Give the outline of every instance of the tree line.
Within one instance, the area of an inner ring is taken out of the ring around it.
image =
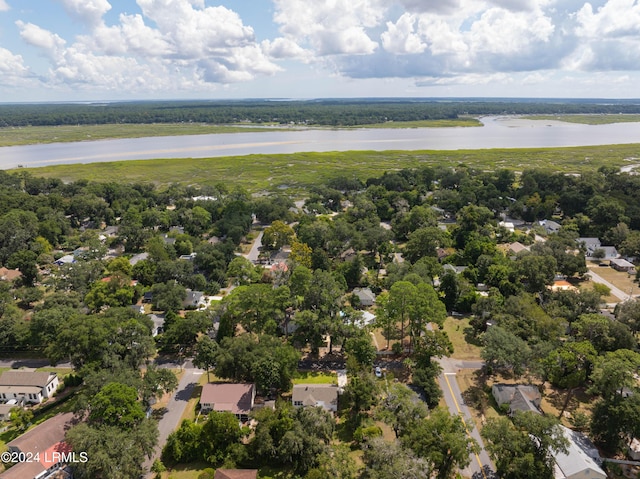
[[[144,124],[157,123],[190,123],[233,124],[238,122],[350,126],[398,121],[454,119],[462,115],[527,114],[624,114],[640,113],[640,106],[632,101],[591,102],[571,100],[559,101],[494,100],[418,99],[347,99],[343,100],[278,101],[260,100],[226,100],[119,102],[80,104],[0,104],[0,127],[7,127],[136,123]]]

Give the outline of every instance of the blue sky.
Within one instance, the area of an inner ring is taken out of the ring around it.
[[[634,0],[390,0],[0,0],[0,101],[77,101],[134,99],[382,97],[395,96],[428,97],[450,96],[640,98],[640,2]]]

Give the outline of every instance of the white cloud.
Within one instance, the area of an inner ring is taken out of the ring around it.
[[[411,54],[423,52],[427,46],[414,31],[414,26],[416,19],[414,15],[404,13],[395,24],[391,22],[387,22],[387,30],[381,36],[382,44],[385,50],[392,53],[401,54]]]
[[[102,22],[102,18],[112,7],[108,0],[58,0],[70,16],[80,21],[90,27],[98,26]]]
[[[409,12],[418,13],[427,13],[440,14],[442,15],[455,13],[460,8],[461,4],[460,0],[398,0],[401,5]]]
[[[0,0],[0,12],[10,10],[10,7],[6,1],[7,0]]]
[[[262,50],[268,55],[273,58],[280,59],[292,58],[301,60],[304,62],[309,62],[312,55],[312,52],[301,47],[291,39],[283,37],[277,37],[273,41],[265,40],[261,43]]]
[[[382,0],[316,0],[312,2],[303,2],[299,0],[274,0],[276,11],[274,15],[274,21],[281,25],[280,29],[284,36],[296,42],[302,46],[308,43],[317,55],[356,54],[372,54],[378,46],[366,30],[380,25],[384,18],[385,7]]]
[[[24,64],[22,56],[13,54],[12,52],[4,48],[0,47],[0,84],[7,86],[19,86],[29,74],[29,70]]]
[[[248,81],[260,75],[271,75],[280,70],[256,40],[252,27],[244,25],[237,13],[224,7],[206,7],[203,0],[137,0],[143,14],[120,14],[117,24],[107,25],[102,17],[111,7],[106,0],[61,0],[69,14],[92,27],[87,34],[79,35],[69,43],[56,34],[30,23],[17,22],[23,40],[48,54],[51,62],[50,80],[58,84],[76,85],[80,88],[134,91],[160,91],[165,88],[198,90],[211,89],[212,84]],[[283,53],[285,45],[274,45],[273,50]]]
[[[31,23],[25,23],[19,20],[16,23],[19,29],[21,38],[29,44],[44,50],[48,55],[57,56],[64,47],[66,42],[58,35]]]

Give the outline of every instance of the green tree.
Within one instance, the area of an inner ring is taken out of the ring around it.
[[[435,257],[437,254],[437,248],[449,246],[450,242],[449,234],[437,227],[425,227],[416,230],[409,235],[409,238],[403,251],[403,257],[409,261],[414,263],[424,257]]]
[[[260,274],[254,264],[246,258],[242,256],[238,256],[229,263],[227,271],[227,276],[234,279],[234,284],[239,285],[246,285],[257,282],[260,278]]]
[[[414,451],[417,456],[427,459],[432,465],[438,479],[446,479],[452,477],[458,468],[462,469],[470,463],[470,455],[479,451],[476,441],[468,435],[468,430],[471,426],[465,422],[461,416],[452,416],[445,409],[437,408],[424,420],[415,422],[412,427],[408,428],[401,437],[402,443]]]
[[[415,422],[422,420],[427,417],[429,412],[426,406],[414,392],[402,383],[391,383],[379,406],[379,417],[393,428],[397,439],[407,433],[415,424]]]
[[[380,438],[374,438],[368,442],[367,447],[364,449],[363,460],[365,468],[362,474],[363,479],[420,479],[432,477],[432,468],[429,461],[419,457],[410,449],[402,447],[400,443],[396,442],[387,442]]]
[[[90,403],[89,421],[93,424],[110,426],[114,426],[124,430],[130,430],[135,428],[145,419],[145,414],[141,404],[137,401],[138,393],[134,388],[116,383],[111,383],[104,386],[99,393],[94,396]]]
[[[280,250],[283,246],[291,244],[291,243],[295,236],[293,229],[280,220],[276,220],[268,227],[264,229],[262,240],[263,246],[270,250]]]
[[[134,428],[129,430],[123,430],[115,426],[106,426],[94,427],[87,424],[80,424],[71,428],[66,434],[66,441],[70,444],[74,451],[86,452],[87,462],[78,462],[74,464],[74,477],[81,479],[128,479],[144,475],[143,463],[146,458],[152,456],[158,437],[158,431],[156,422],[145,419]]]
[[[596,361],[590,377],[592,383],[590,391],[599,394],[606,400],[613,401],[618,394],[621,398],[625,389],[633,390],[636,386],[636,381],[634,378],[640,368],[640,353],[626,349],[620,349],[612,352],[607,352],[602,356],[598,357]]]
[[[195,347],[193,363],[196,367],[204,369],[207,371],[207,381],[209,381],[209,371],[215,366],[216,358],[218,351],[218,344],[207,335],[202,335],[197,341]]]
[[[364,369],[372,367],[377,354],[376,349],[372,342],[370,334],[366,331],[362,330],[358,330],[356,334],[345,341],[344,350],[348,357],[353,357]]]
[[[585,384],[597,356],[597,353],[592,344],[587,341],[573,342],[563,344],[561,347],[550,352],[548,356],[541,362],[546,376],[553,385],[567,389],[567,396],[562,410],[560,414],[563,414],[568,405],[575,388]]]
[[[232,412],[221,412],[211,411],[208,416],[202,427],[200,438],[202,444],[204,457],[206,461],[214,465],[219,464],[225,459],[232,445],[239,442],[242,434],[237,418]]]
[[[481,356],[484,361],[487,368],[493,371],[508,371],[519,377],[524,373],[531,358],[531,351],[527,343],[515,335],[504,329],[498,326],[493,326],[486,331],[483,337],[484,348],[481,352]]]
[[[554,453],[558,451],[567,452],[568,441],[564,436],[557,419],[529,412],[524,413],[518,412],[514,418],[513,423],[507,417],[490,418],[480,432],[485,440],[487,450],[494,461],[499,475],[506,479],[553,479]]]

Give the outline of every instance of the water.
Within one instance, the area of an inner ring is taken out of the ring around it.
[[[267,131],[263,132],[108,140],[9,147],[0,147],[0,169],[14,168],[19,166],[34,167],[61,164],[84,163],[163,158],[202,158],[239,155],[360,150],[441,150],[511,148],[560,147],[640,143],[640,123],[623,123],[603,125],[585,125],[543,120],[528,120],[511,117],[484,117],[484,127],[472,128],[429,128],[409,129],[299,130]]]

